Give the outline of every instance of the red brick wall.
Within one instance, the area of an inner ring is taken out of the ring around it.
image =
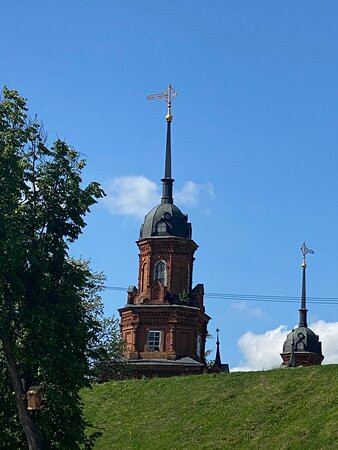
[[[193,256],[197,246],[192,240],[175,238],[161,239],[147,239],[137,242],[140,250],[139,258],[138,295],[134,303],[142,303],[144,298],[148,298],[151,304],[153,300],[151,292],[151,287],[154,281],[154,269],[157,262],[164,261],[167,269],[167,280],[166,289],[176,295],[181,294],[185,289],[188,293],[191,289],[192,273],[194,257]]]
[[[194,256],[197,246],[191,239],[171,238],[152,239],[143,239],[137,243],[140,251],[139,256],[139,270],[138,291],[128,293],[128,306],[120,309],[122,338],[126,341],[126,357],[131,359],[154,358],[174,359],[189,356],[204,363],[204,348],[209,317],[204,313],[203,298],[203,285],[199,285],[199,289],[192,294],[197,302],[199,307],[168,305],[167,293],[177,297],[185,291],[189,294],[192,288],[192,276]],[[149,352],[147,346],[148,330],[161,331],[161,351]],[[154,281],[154,266],[159,261],[164,261],[167,269],[167,281],[165,286],[159,281]],[[201,334],[201,359],[197,355],[197,334]]]
[[[121,318],[121,331],[122,337],[127,344],[126,349],[126,356],[136,358],[164,358],[171,359],[189,356],[195,359],[199,359],[196,352],[197,336],[200,333],[202,344],[201,360],[203,363],[204,347],[207,330],[207,323],[209,319],[203,312],[195,308],[188,307],[175,307],[163,305],[160,309],[138,306],[140,307],[125,307],[120,310]],[[161,346],[160,351],[149,352],[147,346],[148,330],[161,331]]]

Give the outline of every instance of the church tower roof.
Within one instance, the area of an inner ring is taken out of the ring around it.
[[[173,117],[171,113],[171,103],[176,94],[170,84],[167,90],[160,94],[149,95],[147,99],[151,100],[158,99],[164,99],[168,105],[168,111],[166,116],[167,128],[166,142],[165,163],[164,177],[161,179],[162,183],[162,194],[161,203],[153,208],[146,216],[140,231],[140,240],[155,237],[178,237],[191,239],[192,232],[191,225],[188,221],[188,216],[182,213],[180,209],[173,203],[173,184],[174,180],[171,174],[171,125]]]
[[[217,327],[216,332],[217,336],[216,345],[216,353],[214,362],[210,370],[211,373],[229,372],[229,365],[227,364],[222,364],[220,352],[219,330]]]
[[[323,359],[321,343],[318,336],[308,327],[307,322],[306,293],[306,253],[313,254],[313,250],[307,248],[305,242],[304,242],[301,248],[303,257],[302,266],[302,284],[301,305],[299,311],[299,325],[288,334],[283,346],[283,351],[281,355],[283,359],[283,364],[291,366],[320,364]]]
[[[215,366],[217,366],[220,370],[222,366],[220,353],[219,344],[220,346],[219,335],[219,329],[216,329],[217,336],[216,347],[217,345],[216,354],[214,365]]]

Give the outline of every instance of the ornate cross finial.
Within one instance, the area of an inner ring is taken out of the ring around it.
[[[302,267],[306,267],[306,261],[305,263],[306,254],[314,254],[314,251],[306,246],[305,242],[304,241],[300,249],[302,253],[303,259]]]
[[[171,85],[169,83],[168,88],[168,89],[158,94],[152,94],[146,97],[147,100],[163,100],[167,103],[168,107],[168,111],[166,117],[167,122],[171,122],[172,120],[171,109],[171,105],[172,101],[177,94],[177,92],[173,89]]]
[[[163,100],[167,103],[168,107],[168,111],[166,116],[167,126],[166,150],[165,163],[165,167],[164,178],[162,178],[162,196],[161,203],[166,203],[173,204],[173,197],[172,193],[174,181],[171,176],[171,123],[172,119],[171,110],[171,105],[172,101],[177,94],[169,83],[168,89],[158,94],[152,94],[146,97],[147,100]]]

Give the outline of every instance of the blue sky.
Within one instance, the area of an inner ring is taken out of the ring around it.
[[[138,252],[136,246],[143,208],[158,197],[158,185],[163,172],[165,137],[165,103],[145,101],[146,95],[164,90],[170,80],[178,94],[173,107],[174,118],[172,136],[174,189],[183,211],[188,213],[193,226],[193,237],[200,247],[196,254],[194,283],[204,282],[206,292],[297,296],[300,292],[300,246],[304,239],[315,252],[308,263],[308,295],[322,297],[337,297],[338,247],[337,171],[338,111],[338,31],[337,22],[338,6],[335,1],[188,1],[64,1],[52,2],[15,0],[2,3],[0,35],[0,84],[16,89],[28,99],[31,114],[38,113],[48,131],[48,139],[63,138],[86,155],[88,163],[83,181],[97,180],[107,189],[108,201],[93,208],[83,235],[71,250],[74,255],[91,259],[93,268],[106,274],[109,286],[126,286],[137,283]],[[260,367],[249,356],[269,346],[277,353],[285,332],[297,322],[297,305],[207,299],[204,304],[212,319],[208,328],[213,335],[216,326],[221,329],[222,360],[233,366]],[[325,343],[338,337],[337,305],[309,305],[310,320],[320,329],[325,355]],[[108,291],[103,295],[107,314],[113,314],[126,302],[124,293]],[[135,197],[131,204],[125,205],[125,176],[134,190],[127,195]],[[325,340],[326,322],[334,323],[330,337]],[[331,351],[333,362],[338,362],[338,350],[336,345]]]

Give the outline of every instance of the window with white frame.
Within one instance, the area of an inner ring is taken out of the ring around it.
[[[162,222],[157,223],[156,229],[158,233],[166,233],[167,229],[167,226],[165,222],[161,221]]]
[[[160,351],[161,339],[161,331],[159,331],[149,330],[148,335],[148,343],[147,348],[148,346],[148,351]]]
[[[165,286],[167,282],[166,267],[165,263],[162,261],[158,261],[160,262],[157,262],[154,268],[154,280],[158,280],[162,282]]]

